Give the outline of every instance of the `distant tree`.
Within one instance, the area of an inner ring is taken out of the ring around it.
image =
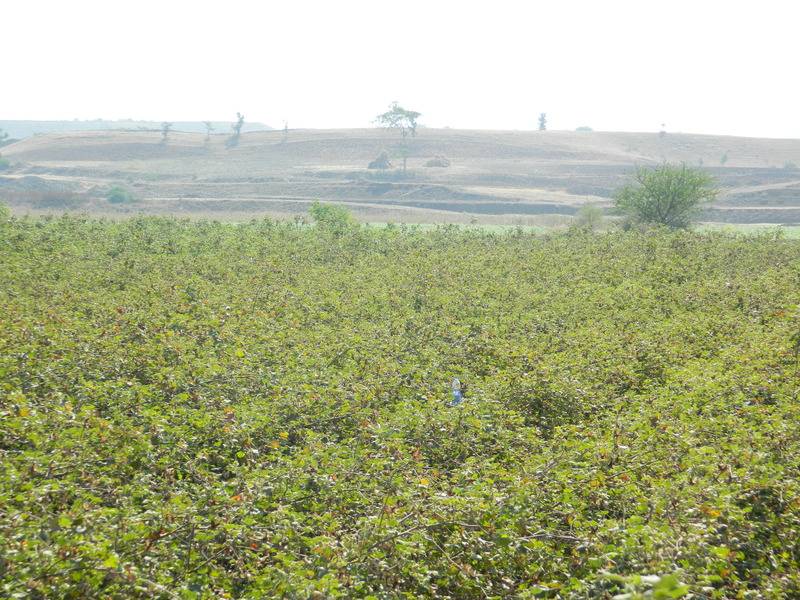
[[[242,128],[244,124],[245,120],[244,116],[241,113],[237,112],[237,121],[232,127],[233,133],[226,143],[227,147],[234,147],[238,144],[241,133]]]
[[[546,117],[546,113],[540,113],[538,121],[538,130],[541,131],[545,131],[546,129],[547,121]]]
[[[9,134],[2,129],[0,129],[0,142],[4,141],[8,136]]]
[[[206,134],[206,142],[210,142],[210,136],[212,131],[215,129],[212,122],[211,121],[207,121],[205,122]]]
[[[719,192],[715,178],[711,173],[690,167],[683,163],[679,165],[665,164],[655,167],[637,167],[632,179],[615,193],[614,198],[616,213],[630,218],[636,222],[661,225],[673,228],[687,228],[700,212],[700,207],[717,199]]]
[[[289,130],[288,125],[288,121],[284,120],[283,136],[282,141],[282,142],[286,142],[288,138],[288,132]]]
[[[581,126],[576,128],[576,131],[585,131],[590,132],[594,129],[588,126]]]
[[[382,127],[400,132],[402,136],[402,145],[400,149],[400,153],[403,160],[403,173],[406,173],[406,167],[408,151],[407,144],[407,137],[416,137],[417,120],[421,115],[421,113],[404,109],[395,101],[390,106],[388,111],[376,117],[375,122]]]
[[[166,121],[162,123],[162,144],[166,144],[168,139],[169,134],[174,123]]]
[[[725,165],[728,161],[729,160],[727,154],[726,154],[721,157],[720,162],[721,166],[725,166]]]

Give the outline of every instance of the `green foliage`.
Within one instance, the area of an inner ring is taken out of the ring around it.
[[[325,204],[315,200],[309,209],[309,213],[319,227],[337,234],[342,234],[353,226],[352,213],[343,206],[339,205]]]
[[[690,167],[683,163],[679,165],[662,164],[656,167],[637,167],[631,181],[617,191],[614,198],[616,212],[632,219],[637,222],[660,225],[672,228],[687,228],[700,213],[702,205],[712,202],[717,199],[719,192],[714,176],[708,172]]]
[[[800,457],[797,350],[800,242],[772,234],[752,236],[663,230],[602,234],[574,231],[537,237],[518,230],[501,235],[474,228],[357,227],[335,237],[295,223],[255,221],[237,224],[146,217],[116,221],[67,216],[0,221],[0,596],[12,598],[339,598],[789,598],[800,594]],[[450,408],[450,382],[456,373],[468,387],[464,405]]]
[[[138,201],[132,190],[125,186],[120,184],[115,184],[106,192],[105,197],[109,202],[118,204],[125,203],[133,203]]]
[[[689,590],[689,586],[683,585],[676,574],[662,576],[653,575],[641,576],[636,575],[627,577],[612,575],[607,576],[609,580],[623,584],[625,593],[613,596],[615,600],[634,600],[657,599],[667,600],[684,597]]]
[[[11,215],[10,211],[6,204],[1,200],[0,201],[0,220],[2,220],[9,219]]]

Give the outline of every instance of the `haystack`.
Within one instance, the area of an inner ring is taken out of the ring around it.
[[[450,159],[442,155],[437,154],[431,159],[426,162],[426,167],[450,167],[451,163]]]
[[[392,166],[387,151],[383,149],[376,159],[369,163],[368,168],[371,169],[390,169]]]

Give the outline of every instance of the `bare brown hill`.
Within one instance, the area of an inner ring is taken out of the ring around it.
[[[708,221],[734,223],[800,223],[800,141],[679,134],[544,131],[494,131],[423,129],[408,144],[408,171],[404,174],[396,169],[368,169],[368,165],[386,149],[395,166],[403,163],[397,156],[401,136],[378,129],[265,131],[243,134],[235,147],[228,147],[229,136],[172,132],[164,144],[160,132],[62,132],[28,138],[2,148],[12,167],[0,172],[0,197],[18,214],[75,210],[97,214],[151,213],[237,219],[268,215],[285,218],[305,213],[313,199],[346,204],[363,221],[430,222],[469,222],[533,225],[545,216],[566,219],[587,202],[607,207],[613,191],[622,184],[635,165],[680,161],[714,170],[724,194],[708,214]],[[114,184],[127,185],[140,200],[133,205],[114,205],[105,200],[104,193]]]

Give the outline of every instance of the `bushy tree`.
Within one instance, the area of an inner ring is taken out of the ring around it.
[[[714,175],[703,170],[690,167],[683,163],[676,165],[664,164],[654,167],[638,166],[630,181],[614,194],[615,212],[641,223],[657,224],[673,228],[687,228],[695,217],[700,214],[702,205],[712,202],[718,198],[719,192]]]
[[[375,121],[378,125],[388,129],[392,129],[401,133],[403,140],[400,149],[400,153],[403,160],[403,171],[405,174],[408,150],[407,143],[408,136],[416,137],[417,120],[421,115],[421,113],[404,109],[395,101],[390,106],[388,111],[382,114],[377,116]]]

